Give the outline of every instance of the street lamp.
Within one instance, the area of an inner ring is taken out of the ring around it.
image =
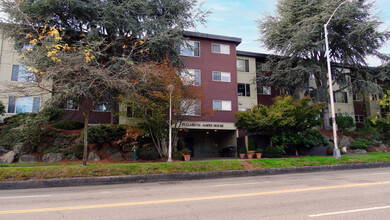
[[[340,159],[341,157],[340,149],[338,147],[336,126],[335,109],[334,104],[333,89],[332,80],[331,69],[331,65],[329,49],[328,34],[327,27],[333,17],[338,9],[342,6],[347,3],[353,2],[353,0],[346,0],[343,2],[336,8],[327,22],[324,26],[325,34],[326,55],[327,59],[328,75],[329,91],[330,95],[330,99],[332,115],[332,124],[333,130],[334,142],[335,148],[333,152],[333,157]]]
[[[168,157],[168,161],[166,162],[172,162],[172,127],[171,123],[172,119],[172,95],[174,88],[175,87],[171,84],[167,86],[167,88],[169,92],[169,142]]]

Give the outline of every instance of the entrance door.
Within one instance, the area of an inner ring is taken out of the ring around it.
[[[195,154],[194,156],[212,156],[211,153],[212,153],[211,149],[212,145],[211,139],[208,137],[198,137],[196,138],[195,139],[195,144],[194,148]]]

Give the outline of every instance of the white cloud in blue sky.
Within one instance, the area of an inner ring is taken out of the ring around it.
[[[203,4],[202,8],[211,12],[207,19],[206,26],[198,25],[196,31],[213,34],[242,38],[242,43],[236,48],[239,50],[264,53],[273,53],[262,46],[261,42],[258,40],[260,36],[256,20],[263,18],[267,14],[275,15],[277,0],[203,0]],[[374,3],[374,9],[373,14],[377,15],[384,23],[381,27],[382,30],[390,28],[390,12],[388,5],[390,0],[369,0]],[[380,61],[373,58],[368,58],[369,64],[375,66],[380,65]],[[390,54],[390,43],[387,43],[381,50],[381,52],[388,53]]]

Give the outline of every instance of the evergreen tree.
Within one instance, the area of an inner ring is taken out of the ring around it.
[[[266,66],[270,72],[259,73],[258,80],[260,84],[275,85],[281,88],[298,91],[309,87],[309,78],[312,73],[315,78],[316,87],[313,93],[315,102],[325,102],[323,114],[325,128],[330,130],[328,102],[329,102],[327,69],[325,49],[324,25],[328,20],[333,12],[344,0],[282,0],[278,2],[276,14],[272,16],[270,15],[258,21],[261,35],[261,40],[269,50],[275,51],[278,56],[270,56]],[[388,59],[387,55],[381,54],[378,50],[390,36],[390,31],[379,31],[379,26],[382,22],[370,14],[373,4],[365,0],[356,0],[351,3],[346,4],[338,10],[328,25],[330,54],[332,62],[339,64],[338,68],[348,67],[352,72],[341,74],[334,74],[335,78],[334,82],[340,86],[339,90],[348,89],[353,89],[365,92],[381,92],[381,87],[375,83],[375,79],[388,77],[388,72],[381,72],[367,68],[366,60],[367,56],[373,56],[383,59]],[[336,66],[332,66],[334,71]]]

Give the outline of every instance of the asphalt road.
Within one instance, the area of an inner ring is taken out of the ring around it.
[[[0,191],[0,219],[51,219],[81,219],[85,220],[94,219],[354,219],[390,219],[390,168],[352,170],[282,175],[236,178],[190,181],[117,185],[19,190],[6,190]]]

